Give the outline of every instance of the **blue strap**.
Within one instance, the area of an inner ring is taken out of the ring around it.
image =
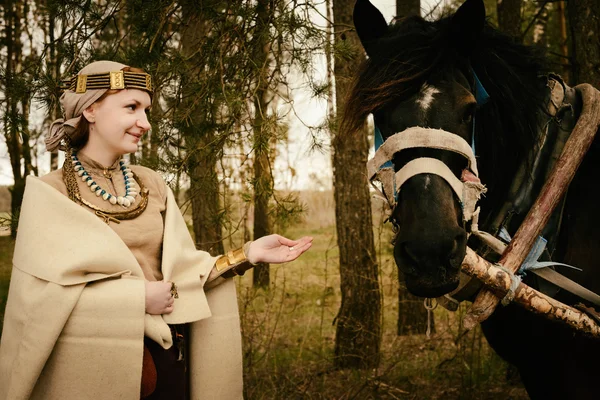
[[[582,269],[567,264],[550,261],[544,261],[546,262],[537,261],[542,254],[547,244],[547,240],[541,236],[539,236],[533,246],[530,252],[525,259],[523,263],[519,269],[517,273],[523,275],[528,271],[547,267],[552,266],[562,266],[571,268],[582,272]]]
[[[540,235],[536,240],[532,248],[529,253],[526,257],[518,271],[521,274],[528,270],[533,269],[535,265],[545,249],[547,244],[547,240]]]
[[[379,149],[382,144],[383,144],[384,140],[380,131],[376,124],[375,126],[374,133],[374,143],[375,153]],[[393,168],[393,165],[391,161],[387,161],[381,168],[387,168],[385,167]]]
[[[475,82],[475,96],[478,106],[481,106],[485,104],[489,101],[490,97],[488,93],[482,84],[474,70],[473,71],[473,75]]]
[[[472,72],[475,82],[475,95],[476,101],[478,106],[482,106],[488,102],[490,97],[488,93],[482,84],[474,70]],[[475,143],[475,118],[474,116],[472,127],[472,136],[471,145],[473,154],[476,154]]]

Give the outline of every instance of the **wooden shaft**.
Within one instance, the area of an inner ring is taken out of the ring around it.
[[[565,145],[562,153],[536,201],[500,259],[499,263],[512,272],[516,272],[530,251],[535,241],[541,232],[555,208],[560,201],[594,139],[600,123],[600,101],[596,90],[590,84],[582,84],[577,87],[583,97],[583,107],[581,115],[574,129]],[[464,319],[464,325],[466,329],[471,329],[477,324],[487,319],[493,312],[498,304],[499,300],[494,294],[482,288]]]
[[[596,337],[600,337],[600,326],[591,318],[584,313],[574,308],[560,302],[539,292],[523,283],[520,283],[516,289],[513,301],[528,310],[541,315],[549,319],[562,322],[583,333]],[[467,253],[461,267],[462,272],[474,277],[481,281],[487,287],[497,296],[504,297],[510,288],[511,282],[511,277],[506,272],[482,258],[469,248],[467,248]]]

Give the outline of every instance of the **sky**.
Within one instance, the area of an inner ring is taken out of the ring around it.
[[[289,119],[290,133],[290,140],[286,148],[289,152],[287,158],[277,160],[275,164],[276,178],[276,187],[280,189],[291,189],[298,190],[307,189],[320,190],[332,188],[332,179],[331,156],[329,151],[322,152],[310,151],[312,140],[311,135],[305,125],[318,125],[324,120],[327,109],[326,101],[313,99],[307,91],[297,90],[294,97],[294,105],[300,118],[293,118]],[[395,15],[396,5],[395,0],[370,0],[380,10],[389,23]],[[423,15],[429,11],[439,0],[421,0]],[[318,60],[318,73],[325,74],[324,60]],[[287,171],[290,164],[296,172],[294,177]],[[329,144],[327,138],[321,137],[325,144]],[[324,21],[315,21],[321,25]]]
[[[317,138],[324,143],[323,151],[310,151],[313,141],[310,131],[306,126],[318,126],[323,122],[326,115],[327,107],[326,101],[314,99],[306,90],[299,89],[294,91],[293,98],[295,112],[289,114],[288,120],[289,128],[289,142],[280,151],[281,156],[276,160],[275,167],[276,188],[281,189],[303,190],[305,189],[324,190],[331,188],[332,182],[331,156],[328,150],[328,139],[323,133]],[[5,142],[3,137],[0,143],[0,185],[9,185],[13,183],[12,174]],[[391,21],[395,13],[395,0],[370,0],[381,11],[387,21]],[[323,80],[325,76],[324,59],[316,60],[316,72]],[[422,8],[426,13],[438,0],[421,0]],[[40,173],[48,172],[49,166],[49,159],[40,159]],[[40,115],[34,123],[39,124],[44,115]],[[301,87],[303,82],[299,82],[297,86]],[[321,21],[321,26],[325,23]],[[294,173],[289,172],[293,169]]]

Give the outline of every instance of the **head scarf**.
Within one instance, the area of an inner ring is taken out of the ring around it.
[[[46,140],[46,149],[49,151],[55,151],[60,145],[62,139],[66,137],[70,138],[81,119],[84,111],[95,102],[110,89],[103,89],[87,90],[86,92],[78,94],[74,91],[68,89],[61,95],[60,102],[64,112],[63,117],[55,120],[50,127],[50,132]],[[129,66],[120,63],[109,61],[98,61],[90,64],[79,71],[78,75],[84,74],[86,75],[116,71],[119,71]]]

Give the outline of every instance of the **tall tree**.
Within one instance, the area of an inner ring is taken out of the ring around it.
[[[571,32],[572,47],[573,77],[573,82],[580,83],[585,82],[590,84],[597,88],[600,87],[600,42],[598,36],[600,25],[600,3],[596,0],[567,1],[568,18]]]
[[[367,368],[376,366],[380,359],[381,325],[381,298],[374,240],[370,197],[366,175],[364,171],[369,151],[367,125],[352,134],[340,132],[334,126],[332,139],[333,153],[334,196],[336,207],[336,226],[340,268],[341,304],[337,319],[335,346],[335,366],[343,368]],[[333,0],[334,34],[334,45],[336,52],[334,71],[336,90],[336,111],[338,119],[343,115],[345,100],[350,88],[351,81],[364,57],[358,37],[351,29],[354,0]]]
[[[418,297],[410,294],[403,284],[404,280],[400,274],[398,277],[400,283],[398,291],[398,310],[397,335],[407,335],[425,333],[427,329],[427,311],[423,305],[423,298]],[[396,18],[412,16],[420,16],[420,0],[396,0]]]
[[[205,62],[202,54],[198,51],[205,40],[209,28],[208,23],[203,17],[202,8],[193,2],[183,2],[182,13],[186,18],[182,31],[182,52],[185,62],[185,66],[182,70],[182,122],[179,127],[185,139],[187,154],[187,168],[190,179],[190,197],[192,208],[193,226],[197,248],[208,251],[214,255],[223,254],[224,250],[222,241],[221,210],[219,191],[219,182],[216,170],[216,165],[222,150],[215,139],[214,125],[210,122],[213,106],[209,97],[199,95],[208,77],[204,76]]]
[[[11,212],[12,216],[11,235],[16,237],[17,222],[25,187],[25,178],[29,173],[30,163],[26,161],[31,158],[29,154],[24,158],[23,150],[29,152],[28,144],[23,146],[24,140],[28,140],[27,118],[29,109],[30,93],[24,62],[23,45],[22,41],[23,27],[29,4],[27,2],[7,1],[4,5],[2,18],[4,22],[3,42],[5,47],[4,82],[3,121],[2,119],[3,130],[8,150],[14,182],[11,192]]]
[[[257,0],[256,15],[256,25],[254,35],[254,49],[253,60],[258,67],[256,85],[256,91],[253,98],[254,110],[253,126],[254,174],[253,184],[254,188],[254,239],[270,234],[271,230],[269,215],[269,201],[273,194],[273,181],[269,154],[272,135],[270,131],[268,114],[269,80],[269,29],[274,10],[274,0]],[[253,284],[257,287],[268,287],[270,280],[269,264],[261,263],[254,268],[253,275]]]
[[[562,72],[563,77],[567,83],[572,85],[573,83],[571,79],[571,69],[569,53],[568,46],[567,29],[565,3],[564,1],[557,1],[557,8],[559,31],[559,53],[561,58]]]
[[[60,54],[59,47],[55,39],[56,32],[56,25],[57,17],[55,7],[47,7],[46,0],[39,1],[40,6],[46,6],[44,22],[43,27],[45,40],[48,44],[46,48],[45,63],[46,73],[51,77],[51,81],[60,82],[61,74],[60,68],[62,55]],[[49,129],[51,123],[61,116],[59,103],[56,100],[51,103],[45,126]],[[56,170],[58,167],[58,153],[50,153],[50,170]]]
[[[521,23],[522,19],[521,12],[522,4],[523,0],[498,0],[497,5],[498,25],[500,30],[507,34],[520,40],[521,34]]]

